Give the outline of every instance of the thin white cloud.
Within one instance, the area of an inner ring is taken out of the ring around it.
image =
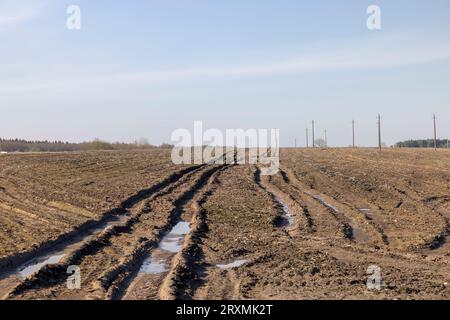
[[[70,75],[62,77],[38,77],[24,81],[19,80],[15,82],[0,83],[0,92],[7,93],[33,92],[47,90],[70,90],[83,88],[90,89],[94,87],[108,87],[118,85],[128,85],[132,86],[146,84],[176,81],[219,79],[250,77],[265,77],[285,75],[300,75],[322,72],[364,70],[391,68],[422,64],[450,59],[450,45],[437,42],[420,43],[411,39],[405,39],[401,37],[391,37],[366,43],[358,42],[343,46],[322,46],[317,52],[290,58],[271,58],[264,62],[235,65],[227,65],[206,67],[202,66],[176,69],[96,75]]]
[[[36,0],[32,1],[28,0],[13,1],[9,0],[0,1],[0,28],[12,25],[16,25],[35,18],[41,13],[41,11],[46,4],[45,2]]]

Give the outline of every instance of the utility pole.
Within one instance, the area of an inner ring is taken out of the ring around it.
[[[356,121],[352,120],[352,145],[354,149],[355,147],[355,122]]]
[[[315,147],[315,130],[314,126],[315,124],[314,120],[312,120],[312,145],[314,149]]]
[[[306,128],[306,148],[309,148],[309,141],[308,128]]]
[[[434,131],[434,149],[437,150],[437,137],[436,122],[436,117],[434,113],[433,115]]]
[[[297,140],[298,139],[294,138],[294,147],[297,148]]]
[[[378,122],[377,120],[378,126],[378,142],[379,150],[383,149],[382,148],[381,137],[381,117],[379,113],[378,116]]]
[[[327,131],[325,128],[324,132],[325,140],[325,147],[328,147],[327,138]]]

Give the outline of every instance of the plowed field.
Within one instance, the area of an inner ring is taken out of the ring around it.
[[[13,154],[0,156],[0,296],[5,299],[356,299],[450,299],[450,152],[446,150],[368,149],[281,149],[281,169],[275,176],[262,176],[257,165],[214,164],[179,166],[171,164],[170,150],[157,149],[149,151],[98,152],[55,154]],[[81,286],[74,289],[67,284],[69,266],[80,268]],[[367,287],[367,283],[374,267],[379,270],[380,288]]]

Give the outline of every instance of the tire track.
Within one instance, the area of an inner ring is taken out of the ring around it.
[[[253,179],[257,186],[267,194],[268,194],[272,201],[276,207],[278,214],[273,221],[273,225],[281,230],[288,235],[290,235],[290,231],[292,231],[292,225],[294,224],[294,220],[292,214],[287,206],[276,194],[269,190],[266,186],[262,181],[261,176],[261,171],[259,167],[255,166],[254,174]]]
[[[336,193],[339,198],[348,199],[343,201],[351,209],[355,209],[361,212],[366,220],[381,237],[383,244],[393,247],[405,247],[405,238],[411,237],[410,249],[415,250],[439,248],[448,234],[449,226],[445,217],[442,213],[428,205],[426,200],[430,198],[439,201],[445,201],[447,192],[434,197],[430,197],[427,191],[429,197],[424,199],[424,190],[415,188],[412,178],[415,174],[414,170],[410,175],[389,172],[394,176],[387,181],[381,173],[379,182],[358,176],[358,172],[351,173],[344,173],[335,167],[319,166],[319,169],[308,161],[308,172],[303,173],[318,180],[323,188],[331,188],[331,192]],[[410,225],[415,225],[416,221],[422,221],[423,217],[427,217],[429,226],[428,230],[424,228],[416,230],[417,236],[413,237],[408,234],[408,224],[404,222],[407,218]],[[354,194],[350,195],[347,190],[343,190],[341,183],[354,190]],[[399,214],[403,215],[402,224],[398,224],[398,218]],[[358,207],[354,207],[354,202],[364,204]],[[391,179],[398,176],[399,180]],[[423,184],[427,181],[418,180]],[[368,203],[370,209],[365,208]],[[376,162],[378,167],[380,162]],[[431,232],[435,236],[430,236]]]
[[[145,259],[151,258],[150,253],[143,257],[136,263],[133,271],[117,285],[115,290],[109,295],[113,299],[154,299],[167,298],[169,294],[169,290],[163,289],[169,287],[166,275],[171,274],[178,264],[181,258],[180,254],[170,255],[164,258],[172,267],[167,271],[163,269],[159,272],[155,273],[141,272],[140,271]],[[185,194],[176,201],[175,206],[171,214],[171,222],[168,227],[174,227],[176,223],[183,221],[190,222],[195,225],[198,218],[197,214],[191,210],[190,206],[195,206],[196,201],[203,195],[203,189],[208,187],[218,172],[229,166],[227,165],[221,165],[206,171],[193,187],[188,190]],[[162,236],[158,242],[161,242]],[[186,239],[183,240],[186,244]]]
[[[336,222],[340,233],[342,237],[349,240],[353,240],[353,229],[348,221],[337,208],[329,204],[322,199],[316,196],[311,193],[304,190],[298,188],[292,184],[292,177],[288,173],[280,169],[280,173],[285,183],[289,180],[289,185],[295,188],[301,195],[306,196],[314,200],[314,202],[319,204],[323,208],[330,214]],[[312,226],[310,230],[313,231],[318,229],[318,222],[313,219],[310,210],[306,204],[303,214],[305,215],[310,222],[308,223]],[[316,215],[319,212],[315,211]]]
[[[308,208],[290,195],[284,192],[274,184],[272,175],[267,178],[262,178],[260,169],[256,168],[254,175],[254,179],[258,186],[271,197],[273,202],[276,204],[279,211],[279,215],[274,222],[275,226],[284,228],[291,236],[296,229],[300,232],[313,233],[316,229],[315,221],[310,214]],[[280,175],[285,179],[280,170]]]
[[[202,247],[203,239],[208,231],[208,226],[206,220],[207,213],[203,206],[211,195],[218,189],[218,179],[221,173],[230,167],[228,164],[220,169],[210,177],[204,191],[193,199],[191,206],[193,213],[192,224],[192,229],[185,239],[185,243],[180,253],[174,258],[174,262],[168,274],[162,284],[159,294],[162,299],[166,300],[179,299],[185,300],[193,298],[196,289],[202,280],[201,278],[204,271],[201,260],[203,256]]]
[[[193,207],[194,212],[199,212],[199,219],[192,226],[197,226],[198,234],[192,233],[192,241],[187,242],[177,268],[173,268],[174,276],[168,278],[162,298],[171,299],[201,300],[206,299],[237,299],[241,297],[242,281],[242,273],[261,247],[274,245],[274,239],[289,239],[280,229],[276,229],[273,225],[273,221],[277,214],[271,205],[271,198],[254,181],[254,166],[246,165],[244,166],[231,166],[229,170],[220,172],[211,183],[210,187]],[[255,226],[264,236],[260,238],[251,231]],[[253,201],[258,202],[257,206],[250,205]],[[263,205],[257,200],[263,200]]]
[[[62,247],[69,245],[71,242],[76,241],[85,234],[88,234],[94,230],[114,220],[117,216],[122,215],[128,210],[134,206],[139,202],[157,192],[169,184],[174,182],[184,175],[194,170],[196,170],[201,166],[193,166],[182,170],[173,174],[159,183],[149,188],[141,190],[137,193],[124,201],[117,207],[105,212],[100,220],[91,220],[86,222],[76,229],[71,232],[61,235],[56,239],[45,243],[41,246],[30,251],[26,252],[10,257],[0,259],[0,271],[4,272],[1,274],[9,272],[30,260],[42,255],[45,255],[52,251],[55,246]]]
[[[8,295],[9,298],[23,294],[28,291],[49,287],[60,284],[65,280],[67,276],[66,271],[68,266],[80,264],[85,258],[96,254],[108,247],[113,239],[118,237],[123,234],[131,233],[136,224],[140,222],[143,217],[150,212],[149,203],[165,195],[169,194],[175,189],[181,185],[183,181],[204,168],[204,164],[187,168],[176,173],[150,189],[139,193],[124,202],[123,206],[127,211],[137,210],[137,213],[132,215],[122,224],[115,225],[105,230],[92,239],[80,244],[81,245],[72,252],[68,253],[66,258],[57,264],[48,264],[30,277],[19,283],[14,288]]]
[[[442,220],[444,224],[444,228],[437,233],[432,239],[427,241],[421,246],[420,251],[428,255],[443,253],[444,254],[448,253],[450,249],[450,212],[445,209],[445,205],[450,201],[450,196],[439,196],[429,197],[425,199],[421,199],[420,197],[415,197],[403,190],[396,187],[394,189],[402,199],[399,207],[405,204],[409,204],[415,207],[422,206],[438,214],[438,215]],[[414,189],[410,189],[415,193],[418,192]]]
[[[340,203],[338,204],[350,209],[353,212],[357,212],[363,217],[363,221],[360,217],[358,222],[356,217],[349,217],[336,207],[330,203],[331,201],[325,200],[326,196],[322,194],[319,195],[315,194],[311,191],[307,191],[304,187],[300,188],[301,183],[299,182],[297,177],[291,172],[280,169],[281,174],[283,177],[283,181],[289,186],[293,188],[298,192],[312,199],[323,207],[333,215],[333,216],[340,225],[340,229],[344,237],[355,242],[367,243],[372,241],[371,237],[365,232],[366,228],[359,227],[359,224],[365,223],[364,224],[370,227],[367,231],[369,231],[385,245],[389,244],[388,238],[384,233],[383,229],[368,216],[365,211],[363,211],[347,203],[338,202]]]

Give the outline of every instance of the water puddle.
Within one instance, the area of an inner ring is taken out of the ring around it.
[[[88,231],[83,234],[76,237],[71,241],[63,247],[58,248],[47,254],[33,259],[20,266],[16,270],[16,274],[20,275],[21,278],[25,278],[37,272],[45,266],[59,263],[66,254],[73,252],[77,249],[83,244],[91,240],[102,232],[112,227],[121,223],[125,222],[127,215],[122,215],[100,225]]]
[[[122,215],[110,217],[111,219],[95,227],[82,232],[71,240],[63,244],[55,245],[55,247],[47,252],[24,263],[15,269],[0,276],[0,296],[1,296],[7,293],[23,280],[31,276],[46,266],[60,263],[65,256],[74,252],[78,249],[85,243],[93,239],[101,233],[108,229],[125,222],[128,217],[128,212]]]
[[[61,260],[65,255],[66,254],[61,254],[59,255],[53,255],[43,261],[37,262],[26,267],[24,267],[18,272],[22,278],[26,278],[26,277],[30,276],[41,269],[43,267],[50,264],[56,264],[60,262]]]
[[[367,243],[371,241],[371,239],[366,233],[363,229],[359,228],[357,223],[353,220],[352,220],[348,222],[352,230],[352,237],[355,242],[362,243]],[[335,215],[340,213],[339,209],[332,205],[328,203],[320,197],[314,194],[307,192],[306,192],[308,195],[312,197],[317,201],[332,211]],[[370,209],[359,209],[357,210],[364,214],[369,220],[370,218]]]
[[[371,209],[369,209],[359,208],[358,211],[364,215],[366,219],[371,220],[372,220],[372,216]]]
[[[339,213],[339,209],[338,209],[332,205],[328,203],[320,197],[314,194],[308,192],[304,192],[307,194],[323,205],[331,210],[336,214],[337,213]]]
[[[167,264],[165,259],[147,259],[142,266],[140,270],[141,273],[152,274],[158,274],[163,273],[169,271]]]
[[[290,212],[289,208],[281,199],[276,196],[274,196],[277,203],[278,202],[280,204],[283,211],[282,223],[280,224],[284,227],[292,226],[294,223],[294,217],[292,213]]]
[[[445,234],[441,235],[439,239],[437,239],[437,243],[434,243],[431,247],[424,250],[425,255],[438,256],[449,256],[450,254],[450,233],[447,231]],[[439,208],[437,209],[436,209],[440,214],[448,220],[450,220],[450,212],[444,208]]]
[[[150,256],[144,260],[137,273],[130,279],[124,292],[120,293],[120,299],[129,300],[135,300],[140,299],[144,296],[148,299],[158,299],[159,295],[158,291],[163,281],[170,269],[172,261],[177,253],[181,252],[187,235],[191,232],[190,222],[185,221],[192,217],[182,216],[182,220],[175,224],[170,231],[165,234],[159,242],[157,247],[151,251]]]
[[[239,267],[243,265],[249,261],[244,259],[243,259],[241,260],[236,260],[228,264],[217,264],[216,267],[220,269],[230,269]]]
[[[145,260],[139,271],[140,274],[160,274],[169,271],[169,264],[171,259],[176,253],[180,252],[183,246],[185,237],[191,230],[189,222],[181,221],[176,224],[169,233],[164,236],[155,250],[153,250],[151,256]]]
[[[349,224],[352,228],[352,237],[355,242],[360,243],[368,243],[372,240],[371,239],[364,230],[356,226],[358,225],[353,221]]]

